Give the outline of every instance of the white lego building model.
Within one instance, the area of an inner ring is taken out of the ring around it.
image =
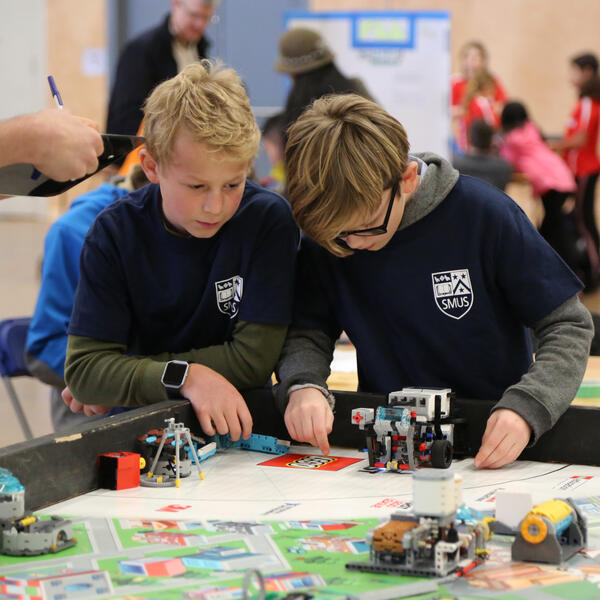
[[[484,522],[469,524],[457,519],[456,514],[462,500],[461,482],[452,472],[429,469],[416,472],[413,476],[413,514],[398,512],[392,514],[389,521],[369,532],[366,540],[370,547],[370,563],[347,563],[347,568],[366,572],[445,576],[456,571],[463,573],[474,567],[486,557],[485,542],[489,537],[489,529]]]

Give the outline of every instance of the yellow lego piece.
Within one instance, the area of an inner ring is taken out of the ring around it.
[[[546,523],[541,515],[528,514],[522,522],[520,530],[523,537],[526,541],[532,544],[537,544],[542,542],[546,538],[548,531]]]
[[[573,511],[569,504],[561,500],[549,500],[533,508],[528,514],[544,516],[554,523],[558,523],[571,515]]]

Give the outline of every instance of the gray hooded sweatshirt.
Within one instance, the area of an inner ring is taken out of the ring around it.
[[[531,444],[553,426],[575,397],[584,375],[594,330],[590,313],[581,303],[577,296],[573,296],[534,324],[533,331],[538,343],[535,361],[517,383],[507,388],[501,398],[492,409],[507,408],[519,414],[532,428]],[[284,413],[290,391],[304,387],[316,387],[322,390],[333,406],[334,398],[327,390],[326,381],[329,376],[335,341],[321,330],[290,327],[277,370],[278,385],[275,390],[278,406]],[[432,153],[416,154],[427,165],[418,187],[406,204],[399,230],[409,227],[433,211],[446,197],[458,180],[459,174],[446,160]]]

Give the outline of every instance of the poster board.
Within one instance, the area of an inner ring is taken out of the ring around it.
[[[433,151],[445,157],[449,155],[450,124],[449,109],[450,75],[450,18],[447,12],[322,12],[292,11],[285,14],[284,28],[305,27],[318,31],[334,51],[336,64],[342,73],[348,77],[359,77],[377,102],[401,122],[407,130],[412,152]]]

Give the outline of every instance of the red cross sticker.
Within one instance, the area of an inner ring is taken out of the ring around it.
[[[353,420],[357,423],[355,424],[359,424],[362,419],[366,418],[359,413],[356,413],[353,418]]]

